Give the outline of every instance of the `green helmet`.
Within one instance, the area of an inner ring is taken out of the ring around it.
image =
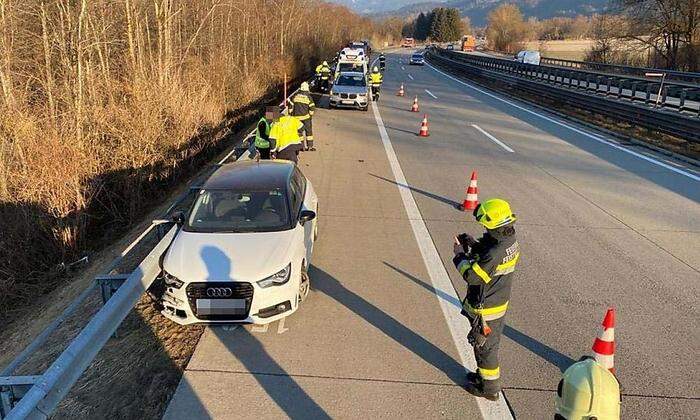
[[[615,376],[608,370],[591,358],[587,358],[572,365],[565,371],[558,387],[555,403],[555,411],[558,419],[562,417],[568,420],[587,420],[591,419],[620,420],[620,386]]]
[[[505,200],[499,199],[489,199],[483,203],[479,204],[473,213],[477,221],[479,221],[482,225],[488,229],[495,229],[512,223],[516,221],[515,215],[513,214],[509,205]]]

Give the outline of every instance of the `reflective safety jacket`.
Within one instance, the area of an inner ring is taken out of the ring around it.
[[[329,66],[325,66],[321,65],[320,73],[322,81],[323,80],[327,80],[330,78],[331,74],[331,70]]]
[[[263,117],[258,121],[255,137],[254,146],[259,149],[263,149],[270,148],[269,136],[270,134],[270,125],[266,119]]]
[[[279,120],[271,126],[269,137],[272,144],[272,151],[279,152],[289,147],[294,147],[301,144],[301,139],[300,132],[303,128],[303,124],[300,120],[293,116],[281,116]]]
[[[383,79],[382,74],[378,72],[374,73],[374,72],[370,74],[370,85],[373,86],[381,86]]]
[[[318,76],[320,76],[322,71],[323,66],[324,65],[320,64],[316,66],[315,70],[315,74]]]
[[[474,246],[469,255],[462,253],[457,254],[453,259],[455,266],[468,284],[467,295],[463,303],[464,312],[472,316],[482,315],[484,320],[493,320],[503,317],[507,310],[511,292],[512,277],[520,256],[519,247],[512,225],[489,231],[480,238]],[[510,232],[509,236],[504,232]]]
[[[292,106],[291,115],[302,121],[311,118],[314,112],[315,104],[310,94],[306,92],[300,92],[295,95],[289,101]]]

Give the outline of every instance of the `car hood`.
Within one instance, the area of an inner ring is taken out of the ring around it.
[[[256,281],[269,276],[284,268],[291,262],[293,247],[297,233],[295,229],[276,232],[236,233],[199,233],[180,231],[171,245],[163,261],[163,268],[172,275],[186,282],[205,281]]]
[[[367,87],[357,86],[352,86],[334,85],[332,88],[332,93],[336,94],[343,93],[350,93],[359,94],[366,93],[367,91]]]

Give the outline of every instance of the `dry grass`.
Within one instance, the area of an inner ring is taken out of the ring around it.
[[[60,262],[68,263],[98,248],[137,220],[174,183],[188,175],[189,166],[211,155],[219,140],[211,135],[227,112],[244,107],[279,84],[285,73],[291,78],[307,73],[317,61],[330,55],[345,41],[371,29],[370,24],[343,8],[310,0],[17,0],[0,0],[0,232],[0,319],[19,304],[54,287],[61,279]],[[317,25],[332,20],[335,25]]]

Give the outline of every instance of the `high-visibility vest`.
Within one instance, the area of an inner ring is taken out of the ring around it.
[[[323,66],[324,65],[320,64],[316,66],[315,71],[316,75],[320,75],[322,71]]]
[[[259,121],[256,131],[254,146],[261,149],[269,148],[270,146],[269,137],[271,128],[269,123],[263,116]],[[264,134],[260,133],[260,125],[264,123]]]
[[[378,73],[371,73],[370,78],[370,84],[373,86],[380,86],[382,82],[382,77],[381,73],[380,73],[376,72]]]
[[[303,123],[295,117],[285,115],[272,125],[270,132],[270,139],[275,139],[276,141],[275,151],[278,152],[283,150],[291,145],[300,144],[301,140],[299,134],[299,130],[303,127]]]
[[[321,71],[321,77],[323,80],[327,80],[330,76],[331,72],[331,70],[329,66],[322,66]]]

